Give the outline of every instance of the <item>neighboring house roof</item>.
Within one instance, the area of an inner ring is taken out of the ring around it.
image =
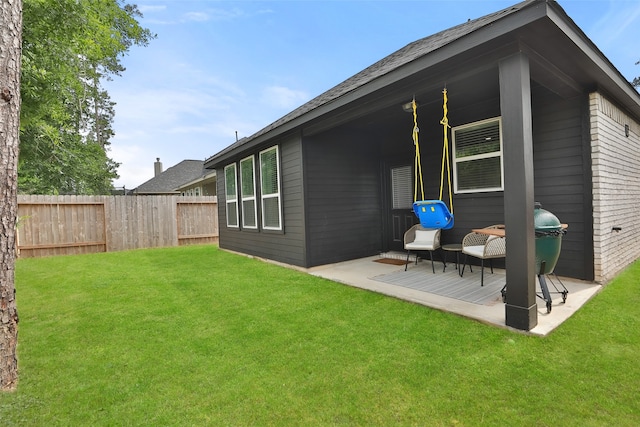
[[[204,161],[200,160],[183,160],[183,161],[169,168],[158,175],[142,184],[132,191],[136,194],[170,194],[179,193],[179,189],[190,183],[203,179],[212,173],[212,171],[204,168]]]
[[[453,55],[464,51],[489,40],[493,40],[530,22],[534,22],[544,16],[551,17],[556,24],[588,58],[595,67],[587,69],[577,66],[577,62],[571,65],[580,74],[581,79],[590,82],[595,81],[624,102],[634,114],[640,115],[640,95],[589,39],[554,0],[525,0],[510,7],[464,23],[411,43],[379,61],[301,106],[247,138],[241,139],[205,160],[205,167],[212,167],[238,148],[247,145],[256,144],[306,123],[383,87],[413,74],[420,68],[431,66],[447,59],[448,55]],[[475,40],[469,40],[456,45],[455,49],[446,54],[441,51],[460,39],[467,38],[473,33],[481,34],[481,30],[488,30]],[[499,25],[504,19],[519,12],[525,13],[521,21],[513,24]],[[411,65],[424,58],[433,57],[432,62]]]
[[[181,184],[177,190],[180,192],[182,192],[197,186],[204,186],[212,184],[215,186],[216,180],[216,171],[214,170],[206,169],[203,167],[202,175],[195,179]]]

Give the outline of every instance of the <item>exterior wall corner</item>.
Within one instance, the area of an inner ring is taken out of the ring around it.
[[[640,223],[637,212],[637,205],[640,200],[640,124],[599,92],[594,92],[589,95],[591,153],[592,157],[594,253],[594,277],[597,282],[606,283],[622,270],[640,257],[640,248],[637,244],[637,236],[640,231]]]

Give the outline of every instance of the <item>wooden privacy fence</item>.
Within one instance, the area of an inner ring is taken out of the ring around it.
[[[214,243],[218,241],[217,196],[190,197],[169,195],[149,196],[46,196],[18,195],[18,222],[17,243],[19,257],[32,257],[101,252],[191,244]]]

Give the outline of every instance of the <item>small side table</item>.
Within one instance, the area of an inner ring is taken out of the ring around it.
[[[444,256],[444,265],[443,272],[446,271],[446,265],[448,258],[448,252],[455,252],[456,259],[455,260],[456,270],[460,271],[459,266],[459,254],[461,253],[462,249],[462,244],[460,243],[453,243],[455,244],[450,244],[442,245],[442,250],[445,251]]]

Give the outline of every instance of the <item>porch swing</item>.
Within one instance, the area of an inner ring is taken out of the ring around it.
[[[443,229],[447,230],[453,228],[454,224],[452,191],[451,188],[451,173],[449,160],[448,137],[448,130],[450,127],[448,123],[447,91],[445,87],[443,91],[443,118],[440,122],[443,126],[444,135],[443,140],[442,161],[441,170],[440,191],[438,200],[425,200],[420,155],[418,136],[419,130],[417,123],[417,105],[414,97],[412,101],[412,106],[414,123],[413,134],[413,139],[415,147],[415,157],[414,164],[415,172],[414,195],[413,211],[418,218],[422,227],[432,229]],[[447,171],[449,195],[449,209],[442,199],[444,183],[444,179],[445,163]],[[420,187],[422,199],[418,201],[418,187]]]

